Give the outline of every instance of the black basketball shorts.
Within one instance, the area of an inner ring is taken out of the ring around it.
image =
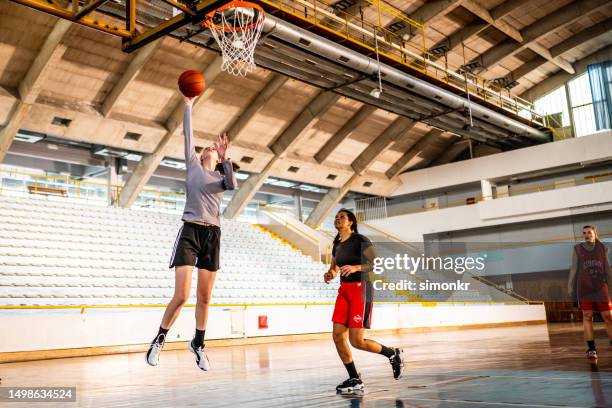
[[[179,231],[175,242],[170,262],[169,268],[186,265],[195,266],[200,269],[205,269],[211,271],[218,271],[220,264],[220,245],[221,231],[219,227],[208,225],[202,225],[187,222],[186,221]]]

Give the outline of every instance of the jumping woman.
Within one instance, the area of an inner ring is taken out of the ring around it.
[[[198,273],[197,286],[197,299],[195,311],[196,326],[194,339],[189,343],[189,350],[194,353],[197,365],[202,371],[210,370],[209,362],[204,350],[204,338],[208,315],[208,308],[220,258],[220,209],[222,197],[226,190],[234,190],[237,186],[233,165],[226,157],[228,143],[226,135],[220,136],[213,146],[206,147],[198,159],[193,141],[192,118],[193,98],[185,97],[184,124],[186,176],[186,202],[182,218],[183,224],[176,239],[169,267],[175,269],[175,289],[173,297],[165,310],[159,330],[146,354],[146,360],[149,365],[156,366],[168,332],[189,297],[192,278],[193,267],[197,266]]]
[[[324,274],[324,281],[327,283],[334,279],[339,272],[341,281],[332,319],[333,323],[333,339],[340,358],[344,364],[349,376],[347,380],[336,387],[337,392],[348,393],[365,389],[354,364],[350,348],[347,342],[347,336],[351,345],[357,349],[383,355],[388,358],[392,367],[394,378],[399,380],[403,369],[403,350],[390,348],[369,339],[364,339],[364,330],[370,328],[373,304],[373,289],[369,276],[375,256],[374,249],[370,240],[366,237],[358,233],[357,220],[354,214],[346,209],[341,209],[336,215],[334,225],[338,232],[334,240],[333,244],[331,265],[329,271]]]
[[[596,228],[590,225],[583,226],[583,234],[584,242],[575,245],[573,253],[568,285],[568,291],[572,297],[576,296],[580,307],[583,313],[583,321],[584,335],[587,346],[587,358],[591,360],[597,360],[597,353],[594,340],[593,315],[594,311],[599,311],[605,323],[606,331],[612,344],[612,304],[609,293],[609,285],[612,281],[612,269],[608,260],[608,248],[599,240]]]

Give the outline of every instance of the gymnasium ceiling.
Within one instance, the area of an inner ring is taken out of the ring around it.
[[[168,37],[160,39],[144,65],[130,76],[128,72],[137,54],[122,53],[120,38],[73,24],[63,33],[58,45],[49,56],[41,55],[42,46],[61,20],[6,0],[0,0],[0,124],[8,124],[16,109],[20,86],[34,67],[42,61],[44,66],[35,84],[33,105],[20,123],[20,128],[72,140],[105,145],[145,154],[153,152],[165,134],[167,120],[182,100],[176,89],[176,78],[185,69],[204,70],[218,58],[216,52]],[[449,65],[460,66],[464,61],[479,61],[487,66],[479,74],[488,80],[507,77],[518,82],[511,92],[525,96],[542,95],[550,87],[570,75],[567,71],[584,72],[585,64],[597,55],[600,60],[612,58],[612,1],[524,0],[452,0],[420,1],[387,0],[394,6],[410,15],[423,15],[422,10],[435,4],[439,13],[426,20],[426,46],[430,49],[447,45]],[[398,116],[376,108],[319,163],[314,157],[322,148],[362,106],[361,102],[341,97],[317,115],[300,134],[298,140],[276,161],[270,175],[286,179],[340,188],[354,175],[352,163]],[[399,184],[397,173],[451,161],[466,151],[467,145],[459,136],[419,123],[406,131],[361,174],[350,190],[368,194],[389,195]],[[281,84],[242,128],[232,143],[231,154],[246,172],[260,173],[275,155],[270,146],[319,92],[317,88],[289,78]],[[271,80],[280,81],[279,74],[259,69],[243,79],[221,73],[211,85],[193,120],[198,147],[208,145],[215,135],[229,128]],[[179,132],[170,142],[165,156],[182,160],[182,136]],[[336,7],[361,7],[366,17],[376,11],[364,1],[355,5],[355,0],[341,0]],[[565,11],[574,7],[581,11],[569,19]],[[500,58],[494,51],[503,47],[512,49]],[[137,141],[125,138],[127,132],[140,135]],[[58,124],[53,118],[69,119],[70,123]],[[464,48],[456,41],[463,38]]]

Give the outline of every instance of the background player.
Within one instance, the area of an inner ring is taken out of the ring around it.
[[[583,227],[583,233],[584,243],[576,244],[574,248],[568,284],[568,291],[572,297],[577,296],[579,306],[583,313],[584,336],[587,343],[587,359],[597,359],[597,353],[594,340],[593,317],[594,311],[599,311],[605,323],[607,333],[612,343],[612,304],[609,294],[609,282],[612,282],[612,269],[608,260],[608,249],[598,238],[597,231],[594,226],[588,225]]]

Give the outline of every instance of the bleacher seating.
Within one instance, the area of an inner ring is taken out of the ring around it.
[[[0,196],[0,305],[45,305],[156,304],[165,303],[172,297],[174,285],[174,272],[167,267],[176,236],[181,223],[179,214],[158,213],[149,211],[93,206],[47,199],[43,197],[20,198]],[[248,223],[224,220],[222,227],[222,247],[221,260],[222,270],[218,273],[212,300],[212,304],[233,304],[331,302],[336,298],[337,283],[326,285],[321,280],[326,267]],[[195,303],[196,272],[194,272],[191,297],[187,303]]]

